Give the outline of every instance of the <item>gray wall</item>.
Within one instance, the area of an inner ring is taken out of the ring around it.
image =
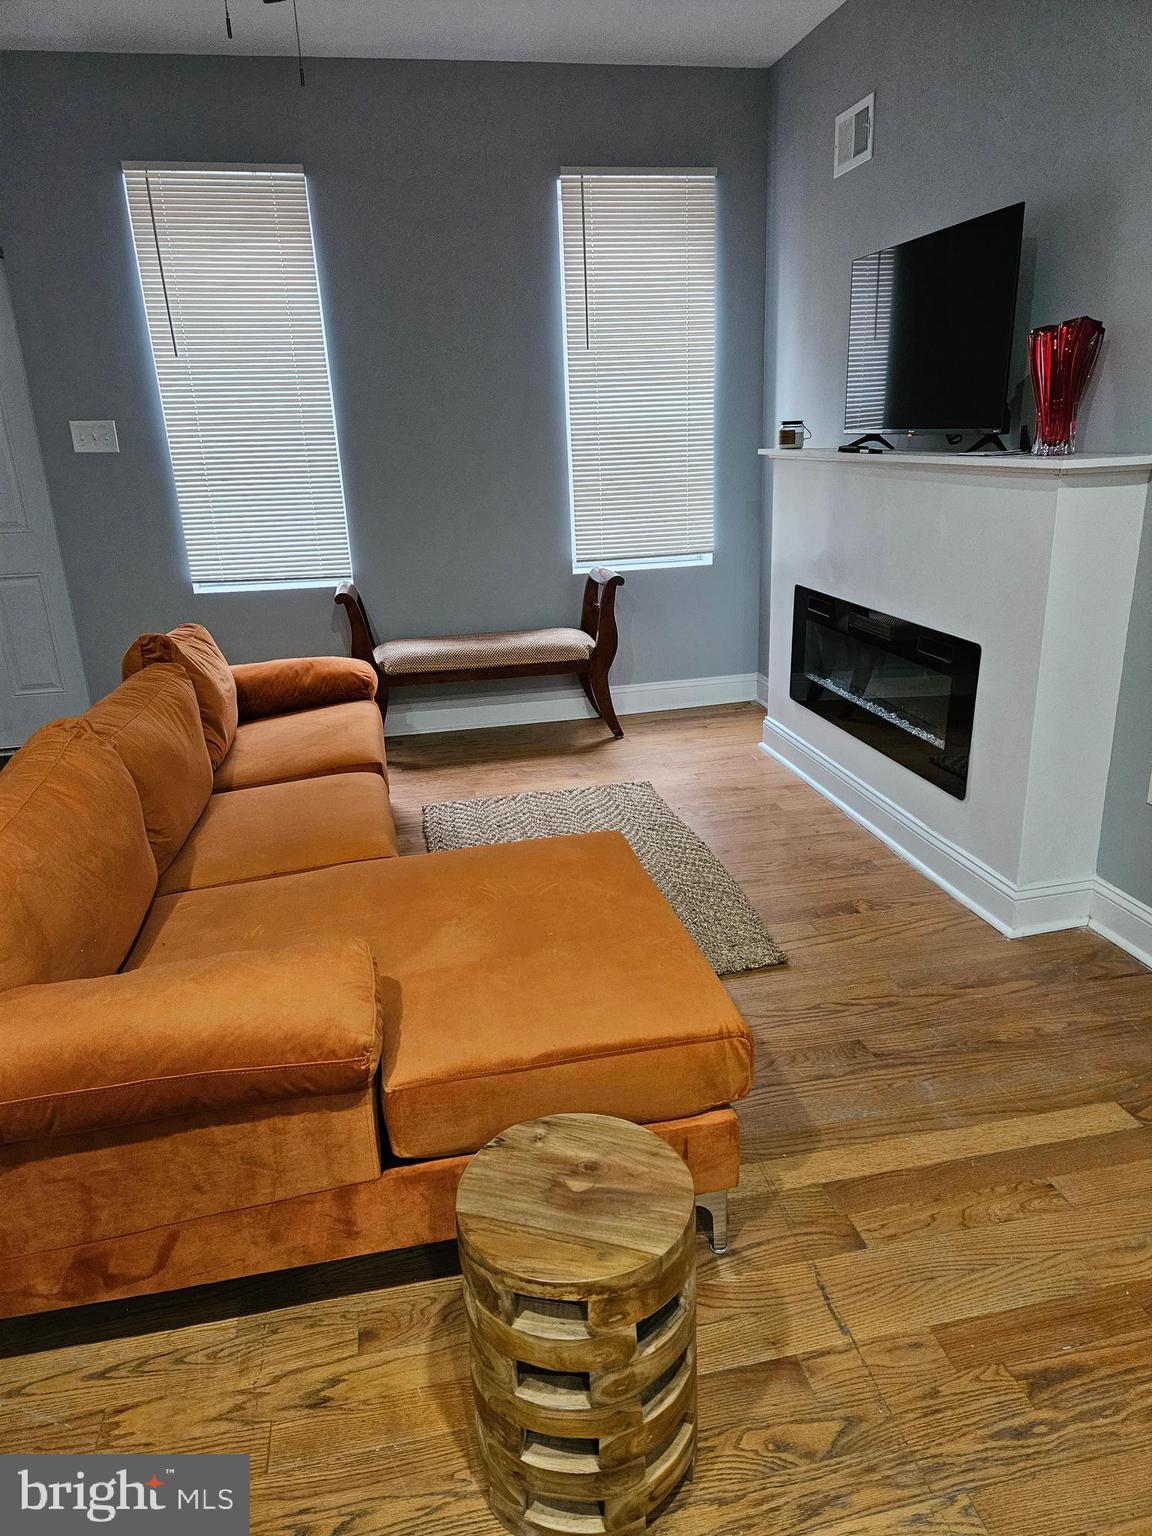
[[[716,558],[713,568],[631,574],[619,604],[624,635],[616,677],[623,682],[752,672],[755,668],[760,511],[759,439],[762,409],[767,77],[762,71],[310,60],[306,90],[298,88],[293,60],[26,53],[0,56],[0,233],[89,681],[96,694],[117,682],[119,654],[138,631],[194,618],[208,625],[234,660],[345,649],[328,591],[193,596],[188,579],[119,173],[121,160],[303,162],[310,182],[357,579],[380,629],[399,635],[576,621],[582,579],[571,575],[554,179],[561,164],[717,165],[720,173],[720,279]],[[74,456],[67,421],[114,416],[122,445],[119,457]]]
[[[765,403],[767,420],[803,415],[820,446],[842,441],[849,268],[852,257],[1020,199],[1027,202],[1021,329],[1087,312],[1105,321],[1109,336],[1080,425],[1079,446],[1099,452],[1152,450],[1152,86],[1152,7],[1144,0],[966,0],[850,0],[772,69]],[[1145,804],[1152,761],[1152,523],[1149,519],[1129,637],[1100,856],[1100,874],[1143,901],[1152,901],[1152,808]],[[834,181],[831,168],[833,116],[872,90],[877,94],[873,161]],[[1026,377],[1021,335],[1016,373]]]

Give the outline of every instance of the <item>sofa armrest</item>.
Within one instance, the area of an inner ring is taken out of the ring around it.
[[[365,1089],[372,1082],[381,1049],[382,1012],[394,1009],[395,983],[379,984],[373,957],[364,941],[349,939],[269,951],[224,953],[207,960],[159,963],[121,974],[18,988],[0,995],[0,1144],[139,1124],[171,1117]]]
[[[338,656],[316,656],[236,665],[231,668],[237,691],[238,712],[241,721],[341,703],[375,699],[378,680],[374,669],[364,661]]]

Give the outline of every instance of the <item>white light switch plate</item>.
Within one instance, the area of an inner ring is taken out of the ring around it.
[[[78,453],[118,453],[119,449],[115,420],[75,420],[70,422],[71,433],[74,451]]]

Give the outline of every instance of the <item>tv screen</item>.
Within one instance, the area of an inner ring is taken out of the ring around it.
[[[855,260],[852,269],[845,430],[849,432],[1002,431],[1007,427],[1007,396],[1025,204],[1019,203]]]

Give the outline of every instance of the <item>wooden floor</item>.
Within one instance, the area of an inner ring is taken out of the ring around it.
[[[752,706],[631,719],[621,744],[585,722],[395,742],[392,789],[405,851],[419,850],[422,802],[602,780],[649,779],[726,862],[791,955],[791,965],[732,980],[729,988],[759,1038],[757,1087],[741,1109],[746,1163],[727,1257],[700,1252],[701,1449],[696,1479],[660,1522],[665,1536],[981,1536],[1148,1536],[1152,1517],[1152,974],[1101,939],[1079,931],[1007,943],[756,749],[760,714]],[[0,1364],[0,1450],[238,1450],[252,1455],[255,1530],[263,1536],[468,1536],[496,1531],[474,1483],[460,1286],[446,1246],[4,1328]]]

